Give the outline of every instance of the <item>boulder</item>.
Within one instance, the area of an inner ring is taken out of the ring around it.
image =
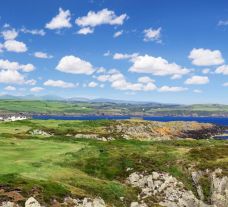
[[[37,200],[35,198],[31,197],[25,202],[25,207],[41,207],[41,206]]]

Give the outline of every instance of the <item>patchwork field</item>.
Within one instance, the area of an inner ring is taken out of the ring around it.
[[[166,115],[175,116],[228,116],[228,105],[211,104],[179,105],[156,103],[141,103],[133,104],[135,103],[107,102],[94,102],[90,101],[86,102],[78,101],[56,101],[34,100],[8,100],[0,100],[0,111],[2,114],[7,113],[18,113],[41,114],[48,114],[75,115],[94,114],[99,115],[103,114],[110,115],[136,115],[159,116],[168,116]]]

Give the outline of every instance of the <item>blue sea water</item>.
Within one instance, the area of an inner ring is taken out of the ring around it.
[[[143,117],[138,117],[141,118],[144,120],[153,121],[170,122],[168,121],[196,121],[202,123],[211,123],[224,126],[228,126],[228,117],[178,117],[164,116],[160,117],[150,116],[147,116]],[[86,116],[65,116],[47,115],[35,115],[37,116],[33,116],[33,119],[47,120],[51,119],[56,120],[126,120],[132,118],[131,116],[90,116],[92,115]]]

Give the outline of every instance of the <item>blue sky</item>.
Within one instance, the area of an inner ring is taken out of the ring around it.
[[[67,97],[108,98],[116,99],[149,101],[175,103],[223,103],[228,104],[227,94],[228,90],[228,49],[227,45],[228,31],[228,2],[224,0],[213,1],[179,0],[170,1],[164,0],[147,0],[133,1],[127,0],[123,1],[119,0],[48,0],[33,1],[27,0],[16,1],[10,0],[2,0],[0,10],[0,94],[25,95],[31,94],[40,95],[50,94]]]

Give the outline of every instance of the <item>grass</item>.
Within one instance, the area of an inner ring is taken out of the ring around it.
[[[186,106],[187,105],[174,105],[152,104],[135,104],[113,103],[85,102],[77,102],[55,101],[27,100],[12,100],[0,100],[0,109],[1,113],[14,112],[20,113],[21,112],[36,114],[42,113],[49,114],[66,114],[71,115],[78,114],[76,115],[85,114],[109,114],[124,115],[131,114],[133,115],[138,114],[162,116],[163,115],[181,115],[179,116],[196,114],[202,116],[208,116],[213,115],[222,116],[227,115],[228,111],[228,105],[210,104],[198,104]]]
[[[150,172],[154,171],[163,172],[167,172],[174,176],[183,182],[188,189],[195,190],[189,175],[188,169],[193,167],[197,169],[214,169],[218,167],[223,169],[224,174],[228,174],[228,145],[226,141],[204,140],[188,140],[145,142],[133,140],[117,140],[108,142],[104,142],[88,139],[76,139],[72,137],[68,137],[65,133],[70,130],[81,131],[86,130],[92,132],[95,130],[102,132],[103,129],[112,123],[112,121],[52,121],[27,120],[15,122],[0,123],[0,185],[12,189],[20,189],[25,197],[35,193],[41,203],[49,203],[54,199],[61,200],[67,195],[72,195],[73,197],[96,196],[100,196],[109,204],[114,204],[119,207],[129,205],[130,201],[136,200],[137,192],[125,184],[124,182],[129,173],[125,169],[132,168],[136,171],[145,171]],[[62,133],[53,137],[31,136],[28,132],[33,129],[39,129],[54,130]],[[207,180],[202,180],[204,192],[209,193]],[[125,203],[122,203],[119,198],[125,196]]]

